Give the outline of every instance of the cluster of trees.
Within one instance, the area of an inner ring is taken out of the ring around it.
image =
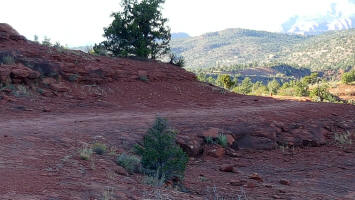
[[[237,76],[232,77],[226,74],[222,74],[218,75],[216,79],[211,76],[207,76],[206,74],[199,74],[198,77],[199,80],[213,84],[220,87],[223,87],[236,93],[247,95],[273,95],[290,96],[307,97],[311,97],[312,100],[320,102],[339,102],[340,100],[329,92],[329,85],[325,81],[318,77],[318,73],[312,73],[312,75],[306,76],[299,80],[293,80],[286,82],[279,82],[278,80],[274,79],[270,81],[266,84],[260,81],[253,83],[249,77],[244,78],[242,81],[239,81]]]

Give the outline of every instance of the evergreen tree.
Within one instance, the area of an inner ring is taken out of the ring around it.
[[[123,11],[111,14],[114,19],[110,26],[104,29],[104,36],[107,40],[94,47],[94,51],[105,49],[113,55],[126,57],[129,56],[136,56],[146,58],[156,59],[157,56],[166,54],[170,51],[169,43],[171,39],[170,28],[166,26],[167,19],[162,17],[161,6],[166,0],[144,0],[140,1],[136,0],[122,0],[121,4],[123,8]]]

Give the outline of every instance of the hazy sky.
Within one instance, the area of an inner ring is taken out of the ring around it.
[[[244,28],[271,31],[275,32],[280,30],[281,24],[294,15],[307,16],[313,16],[325,14],[328,12],[332,3],[337,3],[337,8],[344,13],[355,13],[355,0],[166,0],[164,7],[164,16],[169,19],[169,24],[173,32],[186,32],[194,36],[207,32],[216,31],[228,28]],[[6,0],[1,0],[0,11],[0,23],[8,23],[25,36],[31,40],[36,33],[41,38],[48,35],[52,42],[58,41],[62,44],[67,44],[70,46],[79,46],[102,41],[103,27],[108,26],[113,19],[109,17],[111,13],[120,9],[120,0]]]

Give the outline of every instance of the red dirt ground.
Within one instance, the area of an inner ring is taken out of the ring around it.
[[[20,85],[26,88],[20,93],[4,90],[0,91],[0,199],[32,200],[101,199],[109,196],[113,199],[219,199],[238,199],[238,194],[243,199],[270,199],[355,199],[355,144],[341,144],[334,139],[334,134],[352,133],[349,139],[355,140],[355,106],[350,105],[285,101],[281,101],[270,98],[238,95],[226,92],[213,86],[196,81],[194,75],[174,66],[157,62],[97,57],[79,52],[44,47],[20,37],[12,28],[5,24],[0,24],[0,55],[12,55],[17,63],[0,66],[0,81],[16,86]],[[142,175],[122,173],[122,169],[115,164],[116,154],[131,150],[133,144],[140,141],[156,116],[166,117],[172,126],[179,131],[178,138],[193,155],[190,159],[183,183],[185,192],[169,187],[160,189],[144,184]],[[202,143],[199,136],[211,127],[217,128],[235,139],[234,148],[227,148],[222,156],[212,157],[205,153],[210,148],[217,150],[222,147],[209,147]],[[78,153],[84,144],[93,144],[96,140],[109,145],[111,152],[102,156],[95,155],[88,161],[81,160]],[[234,167],[233,172],[224,172],[219,169],[226,165]],[[41,73],[41,76],[30,76],[32,72]],[[52,79],[47,71],[57,73]],[[144,76],[148,81],[138,80]]]

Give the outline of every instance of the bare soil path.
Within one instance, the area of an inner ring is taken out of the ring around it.
[[[342,114],[345,108],[334,105],[293,102],[255,103],[248,105],[241,104],[232,106],[221,103],[216,106],[174,109],[167,108],[162,111],[126,110],[111,111],[105,110],[78,111],[65,113],[42,113],[34,115],[26,111],[14,113],[8,117],[1,116],[0,125],[0,199],[100,199],[109,190],[113,189],[113,195],[119,199],[140,199],[144,197],[148,197],[152,190],[142,183],[141,177],[135,175],[123,176],[115,173],[114,157],[108,155],[100,157],[96,156],[90,163],[79,159],[79,151],[83,144],[99,140],[110,146],[129,150],[135,142],[140,140],[157,115],[168,118],[172,125],[178,129],[183,135],[190,134],[212,127],[220,127],[231,131],[237,126],[244,123],[257,127],[266,128],[274,120],[289,122],[307,121],[314,119],[327,121]],[[185,183],[190,192],[186,193],[164,191],[173,199],[197,199],[206,197],[211,194],[207,188],[219,187],[218,192],[227,197],[235,197],[242,191],[229,183],[239,180],[246,180],[248,185],[242,187],[250,199],[268,199],[272,198],[289,199],[354,199],[355,179],[355,162],[354,145],[347,147],[347,151],[333,145],[323,147],[299,148],[283,151],[279,150],[263,151],[244,150],[238,151],[238,157],[225,157],[221,159],[192,159],[187,170]],[[240,174],[232,174],[219,171],[219,167],[224,164],[234,164],[239,165]],[[247,178],[252,173],[257,173],[263,178],[263,182],[252,182]],[[282,179],[290,180],[290,185],[283,185],[278,182]],[[347,122],[355,119],[348,116],[342,116],[342,120]],[[323,108],[327,108],[331,112],[318,112]]]

